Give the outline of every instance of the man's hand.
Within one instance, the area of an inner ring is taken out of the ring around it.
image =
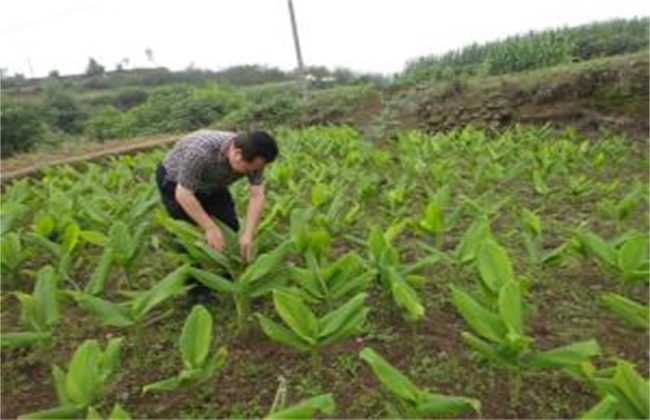
[[[252,238],[248,235],[242,235],[239,242],[240,248],[240,253],[242,258],[245,262],[249,262],[252,258],[253,250],[253,242]]]
[[[222,233],[219,228],[215,226],[215,227],[210,228],[205,231],[206,239],[209,246],[215,250],[221,253],[225,250],[225,244]]]

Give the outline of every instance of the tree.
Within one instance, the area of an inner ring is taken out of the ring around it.
[[[154,54],[152,49],[150,48],[146,48],[145,50],[145,54],[147,58],[147,59],[150,63],[154,64]]]
[[[95,59],[91,57],[89,60],[86,70],[86,74],[87,76],[91,76],[102,75],[104,72],[104,67],[98,63]]]

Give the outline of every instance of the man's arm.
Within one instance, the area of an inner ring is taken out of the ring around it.
[[[224,252],[225,245],[221,231],[206,212],[192,191],[184,187],[180,184],[177,184],[175,191],[175,196],[176,200],[190,217],[204,230],[208,244],[214,249],[220,252]]]
[[[244,230],[240,240],[240,250],[243,258],[247,261],[249,261],[252,255],[253,241],[254,234],[256,229],[259,224],[265,200],[264,185],[251,185],[249,188],[249,200],[244,228]]]

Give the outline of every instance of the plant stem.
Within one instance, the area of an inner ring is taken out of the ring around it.
[[[510,408],[515,410],[519,407],[521,387],[521,373],[520,368],[516,367],[514,368],[508,369],[508,377],[510,400]]]
[[[319,349],[318,347],[314,347],[311,351],[311,363],[312,371],[315,375],[319,375],[320,373],[321,363],[321,359]]]
[[[248,298],[239,292],[238,294],[235,294],[235,301],[237,313],[237,333],[240,334],[247,332],[248,326],[248,318],[250,310],[250,303]]]

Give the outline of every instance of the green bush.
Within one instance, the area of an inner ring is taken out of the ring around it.
[[[127,113],[123,113],[111,106],[107,106],[100,111],[89,118],[85,123],[84,132],[89,137],[100,140],[130,137],[137,135],[137,131],[133,123],[133,117]]]
[[[10,157],[18,153],[22,153],[32,151],[43,138],[45,133],[45,116],[41,108],[27,103],[16,102],[7,98],[3,98],[1,102],[1,110],[0,123],[1,131],[0,135],[1,141],[0,153],[2,159]]]
[[[146,133],[175,132],[186,132],[208,126],[228,113],[243,106],[245,100],[242,95],[232,90],[215,85],[202,89],[198,89],[187,86],[179,85],[155,89],[147,101],[131,111],[134,117],[135,123],[139,131]]]
[[[149,94],[146,90],[137,88],[128,88],[120,91],[112,101],[115,108],[122,110],[128,110],[135,107],[140,105],[146,102],[149,97]]]
[[[47,111],[49,123],[55,128],[70,134],[80,134],[83,128],[84,121],[87,117],[86,111],[71,94],[64,92],[59,86],[48,86],[47,88],[43,105]]]

